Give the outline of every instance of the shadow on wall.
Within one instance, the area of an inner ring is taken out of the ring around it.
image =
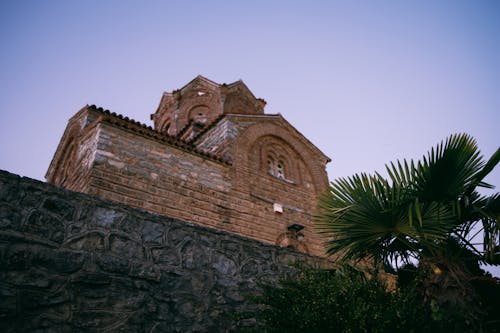
[[[328,262],[323,259],[182,221],[94,198],[90,196],[57,188],[48,184],[0,171],[0,296],[0,329],[4,332],[36,331],[67,332],[118,330],[141,332],[225,332],[233,330],[237,324],[225,314],[253,306],[244,297],[259,292],[258,282],[275,282],[281,277],[294,274],[295,270],[288,263],[301,262],[313,267],[328,266]],[[238,324],[251,326],[256,322],[249,320]]]

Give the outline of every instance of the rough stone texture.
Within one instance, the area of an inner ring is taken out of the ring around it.
[[[225,117],[213,127],[206,131],[196,142],[198,148],[211,153],[214,153],[223,158],[223,160],[232,162],[233,151],[232,150],[234,141],[241,130],[229,117]]]
[[[229,314],[252,308],[244,296],[259,292],[258,282],[272,282],[296,271],[288,263],[299,262],[314,266],[322,266],[330,264],[323,259],[175,219],[99,199],[83,194],[57,188],[51,185],[0,171],[0,332],[226,332],[234,330],[237,325],[255,325],[253,320],[235,323]]]
[[[92,107],[84,108],[71,119],[47,173],[47,181],[61,187],[177,218],[273,244],[288,246],[315,255],[324,255],[323,241],[315,231],[312,221],[318,198],[327,188],[328,182],[325,166],[329,159],[280,115],[268,115],[263,113],[264,101],[256,98],[241,81],[226,85],[220,85],[202,77],[198,77],[176,92],[164,95],[157,111],[153,116],[155,129],[143,125],[121,116]],[[280,165],[280,175],[271,171],[269,165]],[[304,228],[299,232],[292,232],[294,224]]]

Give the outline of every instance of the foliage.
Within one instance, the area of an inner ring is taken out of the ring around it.
[[[462,317],[466,325],[457,325],[462,328],[469,326],[479,331],[492,327],[490,317],[493,301],[482,295],[478,283],[486,277],[479,264],[500,264],[500,197],[498,193],[488,196],[480,195],[478,188],[494,188],[483,181],[500,161],[500,148],[485,162],[474,139],[465,133],[451,136],[432,149],[418,161],[399,161],[385,166],[390,179],[386,179],[377,172],[373,175],[358,174],[332,182],[328,192],[320,199],[320,210],[315,219],[317,228],[327,239],[327,252],[344,262],[371,259],[385,267],[396,267],[401,264],[418,263],[417,278],[411,285],[419,289],[424,304],[430,305],[434,320],[448,323],[452,330],[456,322],[449,319],[457,316]],[[493,289],[498,290],[498,284],[490,284]],[[478,242],[477,238],[482,234],[484,238]]]
[[[484,161],[474,139],[467,134],[451,135],[446,141],[439,144],[418,162],[404,160],[386,166],[390,179],[386,180],[379,174],[358,174],[332,182],[328,192],[320,199],[320,210],[315,219],[318,230],[328,238],[327,245],[327,254],[335,254],[339,259],[344,261],[365,259],[369,257],[388,265],[426,258],[459,258],[463,260],[495,264],[500,264],[500,197],[498,193],[488,197],[478,194],[477,187],[493,188],[482,180],[494,169],[500,159],[499,148],[488,161]],[[484,232],[484,240],[479,244],[475,243],[478,227]],[[458,245],[449,247],[451,243]]]
[[[486,273],[478,267],[472,278],[450,274],[443,274],[443,272],[428,271],[430,265],[422,265],[418,267],[410,264],[402,267],[397,271],[397,284],[399,292],[417,291],[423,302],[430,305],[432,318],[441,322],[441,326],[447,330],[459,332],[463,331],[482,332],[500,332],[500,318],[497,313],[500,306],[500,279],[491,277],[490,273]],[[461,292],[462,299],[457,301],[456,292]],[[464,286],[471,289],[469,292],[464,292]],[[467,299],[471,295],[475,295],[473,300]],[[459,269],[458,274],[464,271]],[[460,284],[461,288],[456,285]]]
[[[270,333],[285,332],[391,332],[465,332],[472,331],[461,313],[446,313],[437,304],[423,301],[422,296],[409,286],[400,290],[388,291],[385,284],[376,278],[369,278],[364,274],[345,267],[336,271],[314,270],[306,270],[296,277],[282,281],[279,287],[265,285],[263,295],[253,300],[261,306],[260,310],[252,314],[262,326],[246,332],[266,332]]]

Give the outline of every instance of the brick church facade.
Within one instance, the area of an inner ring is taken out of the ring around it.
[[[94,106],[85,106],[70,119],[46,175],[47,182],[61,187],[202,225],[238,234],[242,236],[316,255],[324,255],[322,240],[315,231],[312,220],[318,197],[327,188],[328,182],[325,166],[331,160],[299,132],[279,114],[264,114],[265,101],[255,97],[242,81],[221,85],[199,75],[182,88],[171,93],[164,93],[157,110],[151,117],[154,123],[154,128]]]

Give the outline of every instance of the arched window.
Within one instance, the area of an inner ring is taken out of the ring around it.
[[[300,166],[302,162],[300,156],[290,145],[276,137],[270,136],[266,136],[257,142],[252,149],[250,158],[252,159],[252,164],[257,168],[261,174],[266,174],[287,183],[296,185],[301,184]]]
[[[282,160],[276,160],[273,156],[269,155],[268,154],[267,161],[267,173],[277,178],[282,179],[286,179],[285,164]]]
[[[194,107],[189,111],[189,115],[188,117],[189,121],[191,121],[195,124],[201,125],[205,125],[208,121],[210,113],[210,109],[207,106],[203,105],[199,105]]]
[[[163,127],[162,132],[166,134],[170,134],[168,133],[169,131],[169,129],[171,125],[170,121],[168,121]]]

